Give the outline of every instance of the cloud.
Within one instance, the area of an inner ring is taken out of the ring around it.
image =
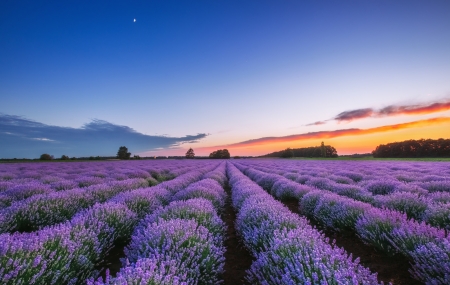
[[[400,114],[407,115],[419,115],[432,113],[450,110],[450,100],[442,102],[437,102],[425,104],[398,106],[392,105],[384,108],[378,111],[377,114],[379,116],[385,116],[402,115]]]
[[[84,125],[80,128],[73,128],[47,125],[18,116],[0,114],[0,140],[2,143],[0,150],[0,158],[34,158],[38,157],[43,153],[49,153],[57,157],[63,154],[71,156],[114,156],[120,146],[127,146],[130,152],[135,153],[143,152],[161,148],[167,148],[177,146],[183,143],[195,142],[206,137],[206,134],[189,135],[182,137],[154,136],[147,135],[140,133],[129,127],[117,125],[101,120],[94,120]]]
[[[305,125],[306,126],[312,126],[325,124],[328,121],[334,120],[338,122],[350,122],[355,120],[367,118],[372,117],[385,117],[403,115],[424,115],[439,112],[450,110],[450,99],[443,99],[445,100],[419,104],[409,105],[391,105],[378,110],[371,108],[367,108],[351,110],[346,111],[342,112],[333,118],[329,120],[324,121],[320,121],[313,123]]]
[[[326,124],[326,121],[319,121],[312,123],[304,125],[307,126],[314,126]]]
[[[363,109],[359,109],[347,111],[341,113],[337,115],[334,119],[340,122],[347,122],[355,120],[372,116],[374,114],[374,110],[370,108],[365,108]]]
[[[312,132],[279,137],[265,137],[241,142],[224,146],[211,147],[207,149],[228,148],[234,148],[258,146],[267,144],[276,143],[288,142],[300,140],[317,139],[326,139],[347,136],[353,136],[370,134],[387,132],[397,130],[421,127],[426,126],[439,124],[450,123],[450,117],[438,117],[430,119],[421,120],[400,124],[382,126],[373,128],[363,129],[354,128],[348,129],[343,129],[331,131],[326,131]]]

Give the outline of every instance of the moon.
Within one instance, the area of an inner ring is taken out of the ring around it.
[[[136,19],[134,18],[133,22],[136,22]]]

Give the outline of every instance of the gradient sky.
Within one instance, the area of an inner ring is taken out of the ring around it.
[[[132,154],[151,155],[182,155],[192,146],[198,155],[205,155],[219,147],[228,147],[232,155],[258,155],[288,147],[319,145],[321,140],[336,147],[339,154],[371,151],[380,143],[409,139],[450,137],[450,122],[446,119],[430,120],[450,117],[450,108],[445,107],[450,98],[450,1],[189,1],[37,1],[5,0],[0,3],[0,157],[38,157],[43,151],[59,156],[114,155],[120,145],[127,145]],[[349,129],[366,130],[421,121],[413,127],[394,129],[388,127],[376,132],[365,131],[333,137],[293,136],[302,134]],[[369,108],[369,115],[353,120],[339,121],[341,113]],[[406,106],[407,110],[424,107],[426,112],[397,112],[386,114],[380,111],[389,106]],[[262,140],[256,145],[247,146],[244,142],[269,137],[289,137],[276,140]],[[442,109],[432,109],[432,104],[442,104]],[[307,126],[318,121],[326,123]]]

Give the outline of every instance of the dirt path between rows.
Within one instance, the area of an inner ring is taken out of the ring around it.
[[[96,267],[97,270],[100,270],[100,275],[98,275],[104,279],[106,276],[106,270],[108,269],[110,273],[110,276],[115,277],[116,275],[120,270],[122,266],[121,260],[120,259],[125,257],[124,249],[128,243],[129,242],[118,245],[115,245],[110,251],[103,261],[99,264]]]
[[[235,228],[236,213],[231,203],[231,191],[230,187],[225,187],[225,190],[228,195],[224,212],[222,218],[227,226],[227,238],[225,242],[225,246],[226,250],[225,255],[225,264],[224,269],[225,271],[223,275],[224,285],[230,285],[249,284],[244,281],[245,271],[250,268],[253,260],[251,255],[242,244],[240,241]]]
[[[378,281],[383,281],[385,284],[389,282],[395,285],[418,285],[422,283],[412,278],[408,271],[410,267],[409,262],[404,256],[398,254],[393,256],[389,256],[383,253],[377,251],[372,247],[364,244],[354,232],[337,232],[325,228],[319,223],[313,219],[308,219],[311,225],[322,231],[330,240],[335,240],[336,245],[345,249],[348,253],[352,253],[353,259],[360,257],[360,264],[368,268],[373,272],[378,272]],[[301,215],[298,204],[298,200],[281,201],[294,213]]]

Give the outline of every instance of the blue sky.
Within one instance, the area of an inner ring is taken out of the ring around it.
[[[143,135],[179,138],[201,134],[210,134],[191,146],[200,147],[231,144],[261,137],[290,135],[299,133],[339,129],[340,125],[304,126],[309,123],[331,118],[344,111],[363,108],[381,108],[395,104],[424,103],[446,100],[450,95],[450,2],[446,1],[140,1],[6,1],[0,1],[0,113],[63,128],[81,128],[95,119],[103,120],[115,125],[126,126]],[[365,127],[406,122],[406,117],[353,121],[347,127]],[[92,142],[92,150],[101,150],[101,144]],[[11,156],[12,151],[2,150],[0,157]],[[49,153],[55,149],[48,144]],[[148,151],[156,149],[149,144]]]

